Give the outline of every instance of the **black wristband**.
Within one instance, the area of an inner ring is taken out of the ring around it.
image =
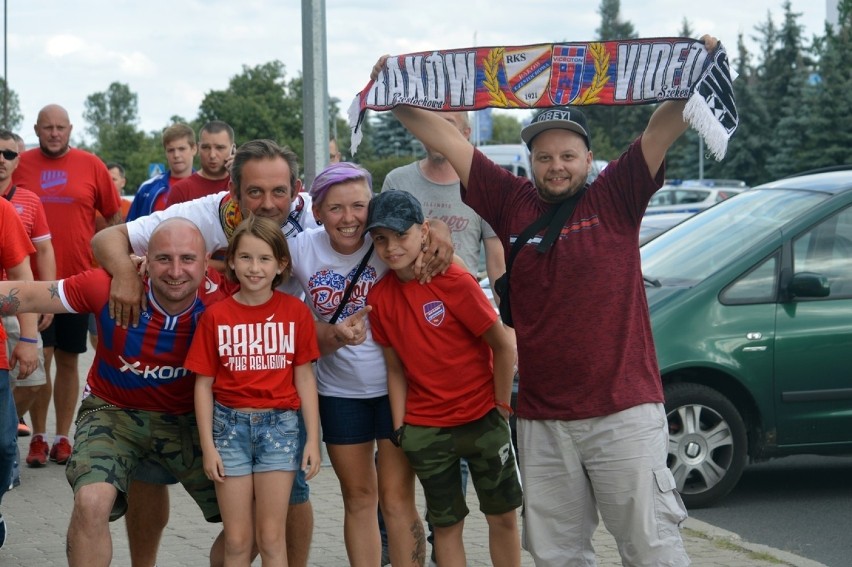
[[[395,447],[400,447],[400,442],[402,433],[404,429],[405,425],[403,425],[391,432],[390,440]]]

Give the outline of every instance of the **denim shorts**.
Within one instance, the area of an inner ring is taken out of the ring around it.
[[[366,443],[379,439],[389,439],[392,429],[392,419],[388,395],[375,398],[361,399],[324,396],[319,396],[319,407],[324,443],[342,445]]]
[[[296,410],[275,410],[255,412],[242,412],[214,403],[212,432],[215,446],[222,460],[226,476],[242,476],[254,473],[274,471],[298,471],[301,467],[301,459],[302,449],[299,443],[299,420]]]
[[[154,459],[147,459],[139,464],[133,475],[133,479],[154,484],[174,484],[178,481],[164,466]],[[298,470],[290,495],[290,505],[302,504],[309,501],[310,493],[310,488],[305,478],[304,471]],[[306,433],[301,412],[298,412],[299,424],[299,447],[298,462],[301,462],[302,456],[301,450],[306,442]]]

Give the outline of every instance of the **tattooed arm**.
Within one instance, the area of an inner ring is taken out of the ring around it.
[[[18,340],[9,353],[9,368],[18,367],[19,371],[18,379],[24,379],[36,369],[38,364],[38,354],[34,339],[37,335],[37,315],[30,313],[22,313],[17,312],[8,314],[17,315],[20,329],[20,338],[29,340]],[[30,265],[29,258],[25,257],[18,265],[6,267],[7,276],[16,280],[23,284],[31,284],[33,277]]]
[[[64,306],[59,296],[58,281],[1,281],[0,286],[0,315],[16,315],[20,313],[69,313],[68,309]]]

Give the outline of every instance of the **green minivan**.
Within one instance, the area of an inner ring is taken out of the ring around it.
[[[641,246],[642,266],[659,364],[665,391],[670,437],[668,463],[684,501],[691,507],[707,506],[723,498],[736,485],[747,462],[795,454],[852,454],[852,166],[832,171],[804,174],[752,188],[685,221]]]

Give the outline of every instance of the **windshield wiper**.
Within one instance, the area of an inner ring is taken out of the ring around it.
[[[663,286],[662,285],[660,281],[654,278],[646,276],[643,275],[643,279],[646,285],[651,285],[649,286],[654,287],[658,288]]]

